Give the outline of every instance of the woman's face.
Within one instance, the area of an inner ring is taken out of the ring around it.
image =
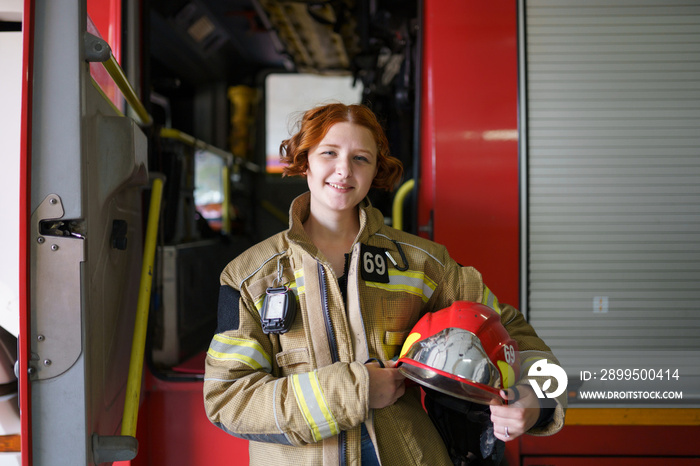
[[[311,208],[317,216],[343,212],[354,209],[367,194],[377,172],[377,146],[370,130],[362,126],[346,122],[340,122],[333,125],[318,145],[311,148],[308,154],[307,182],[311,193]]]

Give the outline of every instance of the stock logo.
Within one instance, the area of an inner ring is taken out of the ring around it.
[[[531,379],[528,380],[538,398],[554,398],[562,394],[566,389],[568,382],[568,378],[565,371],[559,365],[552,363],[548,363],[546,359],[540,359],[529,368],[528,372],[528,376],[535,377],[549,377],[540,388],[538,381]],[[557,383],[556,391],[548,392],[552,384],[552,378],[556,379]]]

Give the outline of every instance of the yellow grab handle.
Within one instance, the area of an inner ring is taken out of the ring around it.
[[[156,248],[158,228],[163,187],[163,179],[155,178],[153,182],[144,248],[140,286],[134,327],[134,331],[123,415],[121,434],[135,437],[136,431],[146,338],[153,272],[153,267]]]
[[[407,196],[416,184],[414,179],[408,180],[398,189],[393,202],[392,211],[392,226],[397,229],[402,230],[403,228],[403,204]]]
[[[124,96],[126,100],[133,109],[143,125],[150,126],[153,121],[151,117],[140,100],[121,67],[113,55],[110,54],[110,56],[108,60],[102,63],[104,67]]]

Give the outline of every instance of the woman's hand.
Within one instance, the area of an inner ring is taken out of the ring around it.
[[[494,426],[494,433],[497,438],[506,442],[513,440],[529,430],[537,421],[540,411],[540,405],[539,401],[531,387],[524,385],[518,385],[516,388],[519,393],[519,398],[513,389],[501,390],[501,396],[505,399],[511,402],[506,405],[493,405],[490,407],[491,413],[491,420]]]
[[[383,368],[376,362],[366,363],[369,375],[369,409],[379,409],[393,404],[405,393],[405,377],[397,370],[395,361],[384,361],[385,367]]]

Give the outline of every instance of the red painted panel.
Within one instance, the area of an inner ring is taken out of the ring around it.
[[[661,465],[688,466],[700,464],[698,458],[657,457],[651,458],[629,457],[579,457],[575,458],[567,457],[532,457],[528,458],[523,458],[522,466],[590,466],[593,462],[597,466],[656,466]]]
[[[447,246],[452,256],[462,264],[475,266],[484,276],[485,281],[502,302],[518,305],[519,267],[519,215],[517,113],[517,26],[516,2],[466,2],[459,0],[426,0],[424,14],[424,73],[422,134],[423,166],[421,181],[425,185],[420,191],[420,218],[423,225],[430,209],[434,209],[434,240]],[[434,190],[434,198],[430,194],[431,185]]]
[[[526,435],[521,437],[521,452],[522,456],[537,455],[559,456],[564,455],[589,456],[589,455],[604,456],[616,455],[623,456],[691,456],[700,458],[700,444],[696,441],[700,436],[700,426],[604,426],[566,426],[553,437],[537,437]],[[655,464],[675,464],[677,463],[661,461]]]
[[[132,466],[182,466],[224,464],[228,466],[239,466],[248,465],[248,442],[229,435],[211,424],[204,411],[202,382],[166,382],[154,378],[152,374],[146,373],[147,388],[140,411],[137,429],[137,436],[139,443],[139,452],[136,458],[131,462]]]
[[[88,32],[105,40],[109,45],[116,60],[120,63],[121,39],[121,0],[87,0],[87,7],[88,18],[86,27]],[[106,95],[120,111],[124,112],[125,106],[123,95],[116,84],[101,63],[91,62],[90,67],[90,74]]]
[[[89,17],[99,32],[100,36],[108,42],[117,61],[121,62],[121,0],[87,0],[87,12]]]
[[[431,64],[434,60],[436,47],[434,35],[426,33],[432,29],[432,22],[425,18],[424,23],[423,50],[423,56],[421,100],[421,117],[420,177],[417,181],[418,197],[418,223],[420,227],[429,226],[431,219],[431,212],[434,207],[435,195],[435,140],[434,101],[433,68]],[[424,12],[427,12],[429,1],[425,1]],[[421,236],[430,237],[424,232],[420,232]]]
[[[31,189],[32,111],[32,95],[34,48],[33,40],[34,34],[34,0],[24,0],[23,15],[23,42],[22,105],[20,150],[19,237],[19,323],[20,327],[18,347],[19,373],[19,393],[20,409],[22,466],[32,465],[31,420],[31,408],[30,403],[31,395],[28,371],[31,351],[29,339],[30,331],[30,299],[28,285],[30,281],[29,228],[31,201]]]

